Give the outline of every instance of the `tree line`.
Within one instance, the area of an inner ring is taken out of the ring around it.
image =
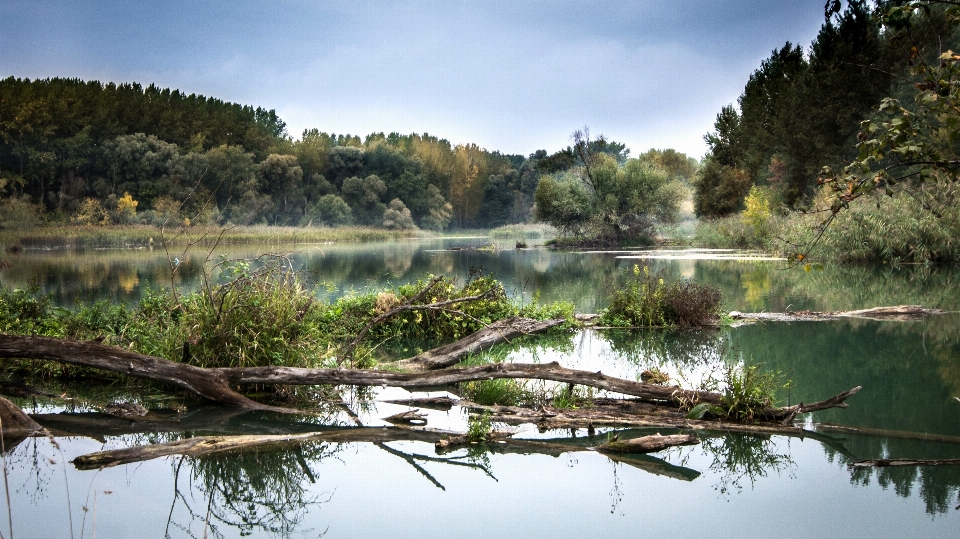
[[[895,96],[908,103],[916,89],[909,75],[918,58],[937,55],[958,45],[957,29],[946,14],[948,2],[923,2],[924,16],[912,17],[908,42],[902,32],[892,30],[877,13],[884,13],[886,1],[871,5],[863,0],[849,0],[841,11],[839,1],[826,2],[826,20],[807,51],[789,42],[773,52],[750,77],[736,105],[725,106],[716,117],[715,130],[704,137],[710,149],[695,181],[694,209],[699,216],[718,217],[741,211],[752,188],[759,187],[772,205],[801,210],[810,203],[824,166],[839,169],[859,156],[858,137],[870,136],[861,132],[861,122],[879,115],[877,109],[884,97]]]
[[[275,112],[158,87],[56,78],[35,81],[11,77],[0,81],[0,185],[5,215],[17,218],[0,221],[0,225],[21,226],[38,221],[38,214],[48,221],[87,223],[161,223],[307,225],[336,226],[350,224],[396,228],[485,228],[530,221],[534,216],[535,192],[543,174],[562,174],[583,165],[572,146],[551,155],[543,149],[526,156],[489,151],[474,144],[457,144],[429,134],[372,133],[364,138],[309,129],[295,140]],[[589,150],[609,154],[622,165],[630,151],[622,144],[599,138]],[[677,157],[688,168],[687,157],[668,149],[668,157]]]

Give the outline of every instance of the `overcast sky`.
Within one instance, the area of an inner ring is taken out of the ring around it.
[[[276,110],[296,139],[305,128],[364,136],[372,132],[429,133],[460,143],[474,142],[490,150],[524,154],[543,148],[553,152],[570,144],[570,133],[583,126],[629,146],[635,155],[651,148],[673,148],[699,158],[707,149],[702,139],[722,106],[735,102],[750,74],[771,51],[789,41],[808,47],[823,22],[823,0],[475,1],[211,1],[155,1],[0,0],[0,77],[73,77],[106,81],[148,83]]]

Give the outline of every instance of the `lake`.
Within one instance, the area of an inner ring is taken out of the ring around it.
[[[336,406],[319,406],[315,414],[293,417],[235,411],[200,405],[153,392],[132,395],[160,413],[179,409],[181,419],[144,434],[134,422],[103,416],[89,403],[110,389],[51,385],[74,400],[13,399],[58,436],[27,439],[5,453],[14,537],[468,537],[652,536],[689,537],[956,537],[960,528],[960,466],[850,469],[848,462],[874,458],[960,458],[960,329],[960,314],[943,314],[912,322],[856,320],[753,324],[719,330],[634,332],[590,330],[506,351],[507,361],[550,361],[632,379],[653,365],[692,385],[734,361],[781,373],[793,383],[781,396],[784,403],[813,402],[861,384],[864,388],[845,408],[819,412],[801,420],[812,436],[796,437],[701,433],[704,443],[635,458],[614,459],[586,449],[605,441],[610,430],[539,431],[532,425],[521,426],[516,438],[539,440],[540,444],[477,446],[438,455],[433,444],[408,438],[382,442],[318,442],[287,449],[191,459],[172,457],[92,471],[77,470],[69,461],[85,453],[211,433],[224,434],[336,431],[388,425],[382,418],[410,408],[381,401],[411,396],[400,389],[344,390],[342,396],[355,416]],[[919,267],[883,268],[825,266],[822,270],[785,267],[784,261],[731,259],[731,253],[707,251],[556,252],[544,249],[515,250],[507,241],[491,249],[488,237],[400,241],[383,244],[274,245],[229,247],[215,253],[232,259],[281,252],[329,298],[371,288],[390,287],[436,274],[465,276],[473,267],[500,278],[518,301],[569,299],[583,314],[604,308],[603,296],[636,264],[651,264],[652,270],[720,287],[724,309],[751,312],[811,309],[827,312],[906,303],[960,311],[960,272]],[[98,299],[134,303],[146,289],[167,286],[196,287],[204,268],[219,258],[202,251],[170,252],[144,250],[30,251],[8,256],[0,280],[7,287],[39,286],[65,305]],[[431,428],[466,430],[466,412],[456,406],[448,411],[422,409]],[[98,417],[99,431],[76,426]],[[0,509],[0,534],[9,535],[9,526]]]

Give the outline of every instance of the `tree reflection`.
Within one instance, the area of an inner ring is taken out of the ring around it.
[[[202,521],[204,528],[203,536],[224,537],[221,526],[237,529],[243,537],[263,532],[286,537],[298,529],[309,510],[330,500],[332,493],[313,494],[306,484],[317,482],[311,464],[338,453],[340,444],[314,443],[281,450],[253,451],[191,459],[180,458],[175,461],[174,479],[175,489],[173,505],[165,536],[170,538],[170,527],[179,528],[193,538],[192,523]],[[191,500],[181,490],[179,484],[180,469],[185,460],[191,465],[191,486],[199,489],[207,503],[206,507],[199,511],[191,505]],[[178,501],[182,503],[191,521],[185,524],[173,522],[173,513]]]
[[[922,458],[956,458],[958,446],[951,444],[935,443],[919,440],[900,439],[875,436],[849,436],[847,445],[861,459],[856,459],[836,452],[829,448],[825,450],[830,461],[849,468],[851,475],[851,484],[868,487],[874,479],[885,490],[893,490],[899,497],[910,497],[919,486],[918,496],[924,501],[926,513],[933,515],[945,513],[960,504],[960,467],[954,466],[854,467],[848,465],[864,458],[897,458],[901,457]]]
[[[718,437],[702,439],[702,449],[714,459],[708,468],[720,476],[720,481],[713,487],[723,495],[741,491],[747,482],[751,489],[757,480],[766,476],[772,471],[779,474],[785,470],[792,470],[795,464],[790,455],[777,452],[777,445],[770,437],[729,433]]]
[[[646,329],[644,330],[607,330],[597,333],[609,343],[614,354],[641,368],[657,367],[680,371],[706,366],[723,364],[727,344],[721,332],[715,329],[677,330]]]

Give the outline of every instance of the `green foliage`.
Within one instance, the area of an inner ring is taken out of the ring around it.
[[[721,217],[738,211],[742,206],[744,198],[749,191],[751,184],[749,174],[733,166],[722,164],[715,158],[708,157],[703,165],[698,171],[694,181],[694,210],[696,215],[702,217]]]
[[[658,226],[677,222],[683,192],[681,182],[650,160],[631,159],[627,160],[624,153],[615,157],[598,146],[605,139],[590,140],[589,135],[576,132],[574,150],[583,166],[556,176],[546,176],[541,179],[535,193],[535,218],[556,227],[562,234],[606,244],[616,244],[627,240],[649,242]]]
[[[460,389],[464,398],[482,405],[519,406],[532,401],[532,395],[519,381],[512,379],[495,379],[466,382],[461,384]]]
[[[856,157],[837,173],[829,165],[822,169],[824,195],[830,197],[830,216],[822,226],[830,225],[841,211],[851,208],[851,203],[859,198],[881,192],[887,196],[907,195],[917,200],[928,213],[948,223],[956,220],[955,184],[960,176],[957,142],[960,138],[960,121],[955,113],[960,105],[960,55],[943,48],[960,46],[957,29],[960,15],[959,6],[936,2],[879,3],[874,15],[890,37],[891,45],[900,51],[910,67],[908,80],[913,99],[886,98],[881,103],[878,116],[864,121],[860,127]],[[919,251],[922,258],[933,260],[944,257],[933,254],[923,243],[937,232],[917,223],[906,226],[914,229],[900,233],[919,241],[920,246],[909,245],[909,251]],[[901,258],[902,253],[884,253],[884,258]],[[853,236],[860,231],[848,231]]]
[[[736,365],[727,365],[720,380],[710,378],[703,383],[705,390],[721,392],[723,396],[719,405],[701,403],[692,408],[687,418],[699,419],[709,415],[742,422],[750,422],[764,417],[765,409],[775,405],[777,391],[788,388],[791,383],[783,381],[781,372],[765,372],[757,365]]]
[[[854,157],[853,147],[859,124],[891,89],[891,84],[904,70],[902,62],[891,53],[897,40],[891,32],[882,32],[866,1],[851,1],[842,12],[831,10],[806,55],[800,46],[788,42],[771,53],[751,76],[738,100],[738,107],[731,105],[723,108],[716,118],[715,131],[705,136],[710,149],[706,165],[697,176],[695,202],[699,216],[720,217],[740,210],[751,185],[769,186],[775,190],[774,198],[792,208],[804,208],[813,192],[821,166],[836,166]],[[775,157],[782,165],[779,176],[769,169],[769,165]]]
[[[396,229],[402,230],[417,229],[416,225],[409,210],[399,198],[395,198],[388,204],[383,216],[383,227],[391,230]]]
[[[614,290],[608,307],[601,314],[598,324],[616,327],[637,327],[660,326],[696,327],[717,324],[721,295],[718,289],[681,280],[666,282],[662,276],[651,273],[648,266],[635,265],[631,275],[623,286]]]
[[[492,429],[489,411],[482,414],[470,416],[468,423],[467,438],[471,443],[481,443],[486,441]]]

